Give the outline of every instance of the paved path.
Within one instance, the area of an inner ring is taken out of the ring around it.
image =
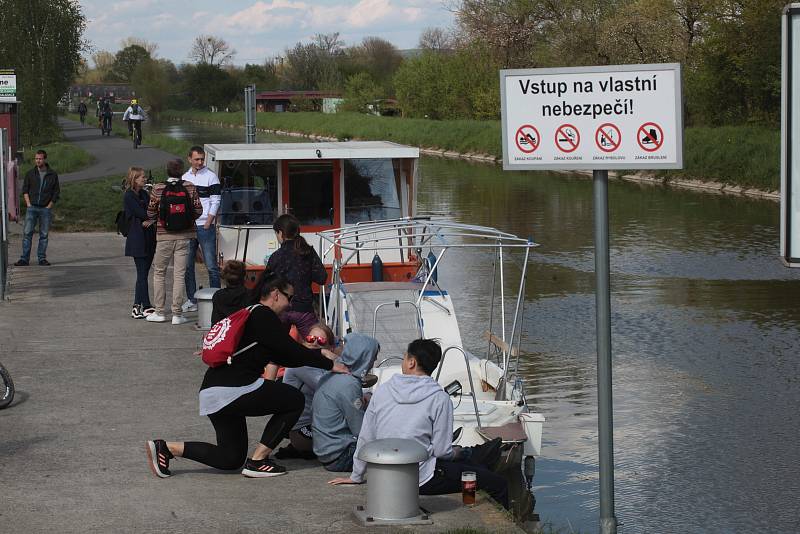
[[[134,263],[123,255],[123,238],[111,233],[51,234],[47,255],[53,266],[10,267],[10,300],[0,303],[0,358],[14,378],[18,394],[12,406],[0,413],[0,531],[7,532],[392,532],[360,527],[352,520],[351,509],[366,502],[366,486],[331,487],[325,483],[332,477],[315,462],[285,461],[289,474],[272,479],[247,479],[235,472],[220,472],[187,460],[173,462],[171,479],[157,479],[148,469],[143,443],[148,438],[214,441],[213,429],[207,418],[198,416],[197,391],[206,367],[194,354],[201,337],[190,324],[175,326],[130,319],[129,315],[135,277]],[[495,532],[519,532],[506,517],[480,498],[477,508],[463,508],[459,496],[421,497],[421,505],[433,512],[434,526],[412,528],[416,532],[434,532],[469,527]],[[265,424],[265,418],[249,419],[251,443],[255,444]],[[17,259],[20,249],[19,226],[12,224],[10,258]]]
[[[95,126],[83,125],[78,122],[59,117],[59,121],[67,141],[73,143],[90,154],[95,158],[95,163],[83,170],[59,175],[60,183],[100,178],[112,175],[119,175],[127,173],[129,167],[136,166],[151,169],[165,165],[167,161],[177,156],[149,146],[145,144],[135,151],[130,140],[114,136],[103,136]],[[57,162],[53,164],[57,167]]]

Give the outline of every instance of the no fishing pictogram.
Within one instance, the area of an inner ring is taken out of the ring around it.
[[[621,141],[621,133],[619,128],[615,124],[609,123],[604,123],[597,128],[595,136],[596,143],[599,149],[605,152],[610,153],[615,151],[620,147]]]
[[[540,136],[538,130],[532,125],[527,124],[522,126],[516,131],[515,140],[516,145],[521,152],[529,154],[534,152],[540,146]]]
[[[563,124],[556,129],[555,138],[556,147],[563,152],[568,153],[572,152],[577,149],[580,143],[580,134],[577,128],[570,124]]]
[[[659,149],[663,145],[664,139],[663,131],[659,125],[653,122],[648,122],[640,126],[637,132],[637,142],[642,149],[648,152],[653,152]]]

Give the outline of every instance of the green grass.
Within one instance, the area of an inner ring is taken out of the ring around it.
[[[62,174],[79,170],[88,166],[95,160],[91,155],[71,143],[63,142],[56,142],[51,144],[36,146],[31,150],[26,150],[20,170],[20,176],[24,176],[35,164],[34,162],[35,152],[40,149],[47,151],[47,161],[56,172]]]
[[[146,139],[147,145],[155,147],[180,157],[185,157],[193,143],[177,139],[161,134],[153,134],[147,133]],[[129,137],[127,126],[120,118],[116,117],[112,123],[112,133],[117,136],[128,139]],[[79,115],[70,113],[65,115],[69,120],[79,121]],[[92,116],[86,118],[86,123],[93,126],[96,122],[96,117]]]
[[[326,113],[257,113],[258,127],[334,137],[360,139],[387,140],[410,145],[466,153],[487,154],[498,158],[502,156],[500,121],[479,121],[475,120],[439,121],[393,117],[381,117],[352,113],[327,114]],[[667,179],[680,177],[704,181],[716,181],[744,187],[773,191],[779,189],[780,175],[780,132],[776,129],[752,126],[728,126],[715,128],[695,127],[685,129],[684,152],[684,169],[677,171],[657,171],[656,175]],[[244,125],[243,113],[214,113],[199,111],[166,111],[161,118],[177,120],[195,120],[210,124]]]

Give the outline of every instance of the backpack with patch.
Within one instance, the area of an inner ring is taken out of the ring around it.
[[[262,304],[255,304],[237,311],[214,324],[203,338],[202,359],[210,368],[218,367],[226,363],[230,366],[233,357],[253,347],[258,342],[254,342],[240,349],[236,350],[244,332],[245,326],[252,311]]]
[[[183,184],[183,180],[179,180],[175,182],[167,182],[161,194],[159,209],[159,219],[164,229],[170,232],[180,231],[188,229],[192,226],[194,221],[192,200],[187,190]]]
[[[132,218],[127,216],[124,210],[121,210],[117,212],[115,220],[115,226],[118,234],[127,237],[128,235],[132,220]]]

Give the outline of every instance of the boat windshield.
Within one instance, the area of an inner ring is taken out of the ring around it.
[[[345,201],[345,224],[352,224],[360,222],[398,218],[402,216],[399,190],[400,179],[399,166],[397,170],[390,159],[356,159],[345,161],[344,167]]]
[[[274,209],[277,204],[277,163],[273,161],[221,161],[219,167],[219,177],[222,185],[221,202],[219,213],[220,223],[224,225],[255,224],[263,225],[270,224],[274,221]]]

